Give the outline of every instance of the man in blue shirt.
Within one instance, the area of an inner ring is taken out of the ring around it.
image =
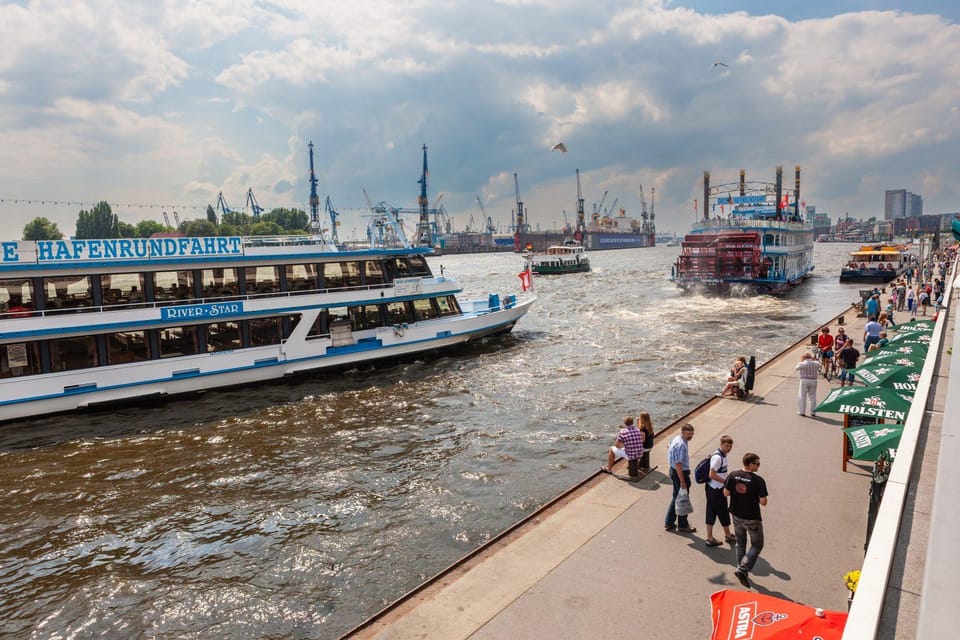
[[[667,531],[676,531],[690,533],[695,532],[697,528],[689,526],[688,515],[676,515],[675,501],[681,488],[689,493],[690,481],[690,468],[688,448],[688,443],[694,435],[695,429],[691,424],[685,423],[681,428],[681,432],[671,440],[668,449],[669,474],[673,484],[672,498],[666,514],[664,525]]]

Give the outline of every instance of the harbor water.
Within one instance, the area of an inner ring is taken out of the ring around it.
[[[647,409],[659,430],[721,389],[729,365],[737,355],[755,355],[761,363],[858,301],[858,285],[839,285],[837,276],[852,244],[817,244],[815,277],[784,297],[709,297],[679,293],[667,279],[678,248],[663,247],[589,253],[593,272],[535,279],[536,305],[511,334],[439,354],[237,390],[219,391],[155,406],[0,424],[0,636],[12,638],[335,638],[597,469],[623,416]],[[520,256],[500,253],[431,257],[432,268],[461,278],[466,297],[519,292]],[[654,450],[654,463],[663,465],[664,448]]]

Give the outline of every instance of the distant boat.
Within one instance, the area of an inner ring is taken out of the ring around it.
[[[886,283],[900,276],[910,264],[910,256],[902,246],[886,245],[862,245],[857,251],[851,252],[851,261],[842,268],[839,279],[840,283]]]
[[[752,193],[747,192],[745,178],[741,170],[740,185],[721,185],[710,191],[708,171],[704,175],[704,217],[696,222],[681,243],[681,253],[673,267],[672,280],[683,289],[698,288],[722,292],[739,285],[761,293],[781,293],[808,278],[813,270],[813,249],[814,229],[812,221],[801,214],[799,198],[799,165],[796,170],[796,185],[791,203],[790,192],[782,190],[782,169],[778,166],[776,183],[751,183]],[[710,204],[718,215],[710,216]],[[732,195],[735,187],[739,195]]]
[[[590,272],[590,264],[589,259],[585,254],[585,248],[579,242],[572,240],[565,240],[563,244],[548,247],[544,254],[535,254],[529,257],[530,270],[536,275],[558,275],[570,273]]]

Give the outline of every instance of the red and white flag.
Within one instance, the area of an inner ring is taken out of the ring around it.
[[[531,272],[529,268],[517,275],[521,281],[522,292],[525,292],[531,288],[532,288],[532,283]]]
[[[789,201],[788,194],[784,194],[782,197],[780,204],[780,208],[782,209],[786,209],[789,205]]]

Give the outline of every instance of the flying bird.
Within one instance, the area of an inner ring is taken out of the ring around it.
[[[552,151],[559,151],[564,154],[568,152],[568,150],[566,146],[563,142],[559,142],[561,143],[558,143],[552,147]]]
[[[721,66],[728,69],[728,65],[721,61],[715,61],[712,66],[717,67]]]

